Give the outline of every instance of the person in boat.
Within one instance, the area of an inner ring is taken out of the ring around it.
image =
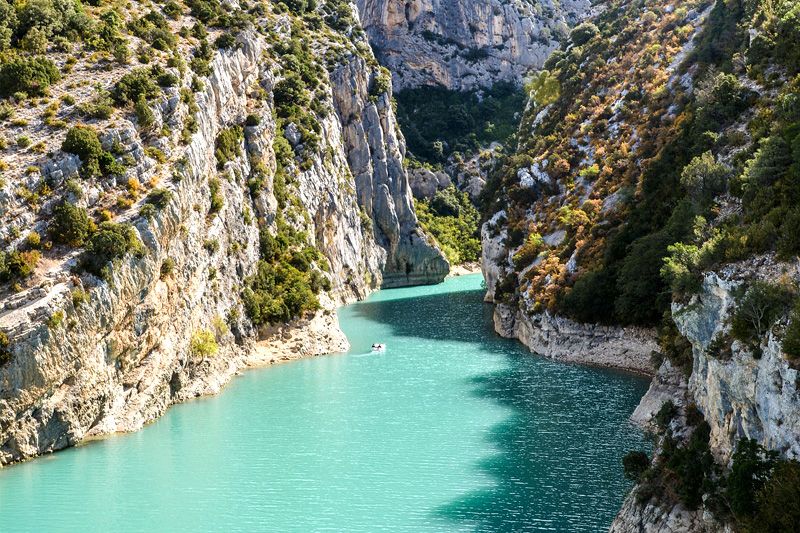
[[[380,343],[376,343],[372,345],[372,350],[375,351],[381,351],[385,350],[386,346],[385,344]]]

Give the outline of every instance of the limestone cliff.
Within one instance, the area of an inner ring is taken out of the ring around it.
[[[558,41],[589,7],[589,1],[579,0],[560,2],[532,0],[515,0],[511,2],[496,0],[358,0],[362,24],[379,56],[379,60],[393,72],[396,90],[424,85],[441,85],[451,89],[466,90],[488,86],[499,79],[520,82],[529,70],[540,68],[549,55],[558,45]]]
[[[368,48],[319,42],[323,52],[338,52],[315,95],[329,110],[320,114],[317,150],[308,150],[310,132],[276,121],[271,96],[281,72],[264,36],[251,29],[237,34],[236,46],[217,51],[200,89],[189,74],[173,69],[181,84],[194,84],[196,111],[189,110],[183,90],[168,88],[150,105],[161,134],[154,139],[124,115],[105,124],[99,139],[130,164],[123,174],[98,180],[97,185],[83,186],[76,156],[61,153],[41,169],[41,176],[56,193],[37,211],[11,191],[17,175],[0,184],[4,237],[15,227],[11,246],[19,246],[28,235],[20,226],[46,235],[52,207],[64,199],[79,206],[97,207],[127,183],[156,185],[172,192],[167,203],[156,211],[138,211],[143,198],[117,215],[117,222],[130,222],[145,251],[128,255],[110,265],[106,280],[76,270],[78,253],[56,245],[45,253],[33,280],[16,293],[0,293],[0,329],[9,339],[0,373],[0,466],[79,443],[85,437],[120,431],[134,431],[161,415],[172,404],[200,395],[217,393],[240,368],[301,355],[314,355],[347,349],[347,341],[338,329],[335,306],[363,297],[377,288],[442,281],[449,266],[437,248],[418,232],[409,185],[402,164],[404,145],[394,120],[388,93],[369,94],[377,69],[367,65]],[[261,230],[273,231],[280,208],[276,199],[276,135],[284,129],[297,157],[285,167],[291,203],[284,214],[288,223],[302,231],[327,261],[331,290],[318,295],[322,309],[285,325],[256,329],[243,308],[241,296],[246,279],[257,271]],[[214,150],[220,131],[245,123],[237,155],[220,166]],[[218,350],[206,352],[192,348],[196,332],[212,332]],[[288,14],[268,19],[279,39],[291,36]],[[197,123],[188,143],[178,141],[191,115]],[[52,138],[56,153],[64,134]],[[73,192],[62,192],[67,179]],[[258,189],[251,186],[254,176],[260,180]],[[67,89],[54,85],[53,94]]]
[[[711,427],[711,450],[717,462],[725,467],[730,466],[731,456],[737,442],[743,438],[755,439],[767,449],[778,451],[784,459],[800,458],[800,400],[797,393],[798,372],[781,350],[782,328],[780,324],[771,330],[763,341],[761,358],[755,358],[751,348],[735,340],[721,351],[714,341],[727,336],[735,306],[737,290],[753,279],[777,281],[781,279],[797,279],[797,266],[777,263],[772,256],[765,256],[728,266],[718,272],[706,272],[700,291],[687,302],[673,305],[672,313],[679,330],[692,345],[693,368],[687,384],[685,379],[676,379],[667,372],[660,371],[633,417],[635,421],[648,425],[663,401],[671,400],[680,407],[695,404]],[[669,505],[653,501],[639,503],[637,497],[638,487],[630,493],[612,526],[611,532],[731,531],[732,524],[718,521],[708,510],[688,511],[680,503]],[[674,431],[682,431],[685,423],[679,420],[674,423]]]

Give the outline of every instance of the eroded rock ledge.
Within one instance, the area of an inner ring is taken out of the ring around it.
[[[532,316],[528,316],[504,304],[497,304],[494,314],[495,331],[504,338],[516,338],[533,352],[555,360],[623,370],[649,376],[654,374],[650,354],[657,349],[655,334],[650,330],[639,328],[627,328],[581,324],[565,318],[551,315],[547,312]]]

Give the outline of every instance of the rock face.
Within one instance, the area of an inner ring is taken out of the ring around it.
[[[414,198],[431,200],[436,193],[453,185],[452,181],[446,173],[438,171],[436,172],[423,168],[408,170],[409,178]]]
[[[496,332],[503,337],[517,339],[534,352],[556,360],[603,367],[615,368],[646,375],[653,375],[653,370],[650,355],[657,347],[654,335],[648,330],[637,328],[626,328],[581,324],[565,318],[551,315],[546,312],[530,316],[503,304],[498,304],[495,309],[494,320]]]
[[[388,255],[382,269],[382,287],[387,288],[415,284],[440,283],[449,271],[449,265],[438,250],[418,228],[408,177],[403,167],[405,145],[391,107],[391,99],[389,93],[379,96],[373,104],[368,102],[368,92],[373,80],[364,58],[358,58],[332,74],[335,106],[341,119],[347,160],[355,181],[357,201],[367,217],[374,221],[377,242],[387,251]]]
[[[393,72],[396,90],[427,85],[441,85],[451,89],[466,90],[487,86],[498,80],[520,81],[529,70],[541,67],[551,51],[557,47],[559,39],[590,5],[586,0],[570,0],[562,2],[530,0],[514,0],[510,2],[497,0],[357,0],[362,23],[383,64]]]
[[[671,400],[677,405],[696,404],[711,428],[710,447],[718,463],[727,465],[738,440],[742,438],[754,438],[765,448],[779,451],[782,457],[792,459],[800,458],[800,398],[797,393],[798,371],[792,368],[781,350],[780,324],[769,333],[762,344],[762,356],[757,360],[748,348],[733,340],[728,353],[721,354],[710,348],[713,341],[728,332],[735,301],[734,293],[745,281],[755,279],[776,281],[781,278],[797,279],[798,275],[796,265],[780,265],[768,255],[728,266],[718,272],[706,272],[701,290],[686,303],[673,305],[672,316],[680,332],[692,343],[693,369],[688,382],[665,363],[655,377],[650,389],[631,418],[646,427],[650,425],[653,415],[664,401]],[[716,521],[708,511],[689,512],[679,505],[667,510],[650,504],[644,506],[636,502],[636,488],[633,489],[611,527],[613,533],[690,531],[731,532],[731,525]]]
[[[418,232],[408,180],[402,165],[404,146],[386,93],[372,102],[367,95],[373,73],[361,56],[350,56],[330,72],[328,83],[320,87],[335,109],[321,121],[320,148],[305,167],[294,169],[294,192],[303,211],[310,240],[323,252],[330,266],[332,291],[319,295],[323,311],[287,325],[258,331],[247,318],[240,297],[244,279],[255,272],[259,258],[259,227],[271,227],[277,215],[272,176],[276,167],[273,145],[277,129],[271,103],[253,107],[253,86],[270,94],[276,81],[264,38],[253,31],[238,35],[239,47],[217,53],[197,100],[197,131],[186,147],[162,137],[156,141],[178,178],[161,185],[172,191],[172,200],[150,218],[127,214],[146,250],[142,258],[129,255],[112,266],[109,281],[70,275],[77,253],[66,254],[61,263],[53,264],[38,287],[0,300],[0,328],[11,340],[11,359],[0,368],[0,466],[76,444],[88,436],[139,429],[165,412],[170,405],[201,395],[218,393],[239,368],[286,359],[281,350],[293,356],[328,353],[348,347],[334,314],[336,305],[363,297],[376,288],[441,282],[449,267],[441,252]],[[120,118],[118,127],[103,137],[104,145],[117,140],[137,163],[126,172],[142,181],[160,180],[159,166],[147,156],[132,123]],[[219,131],[242,122],[251,112],[259,115],[258,125],[245,127],[240,154],[218,171],[214,143]],[[188,118],[177,89],[168,89],[153,106],[157,124],[167,124],[178,136]],[[202,357],[190,348],[193,335],[201,331],[213,332],[219,351]],[[207,217],[211,198],[207,177],[218,173],[223,207],[214,217]],[[257,162],[269,169],[261,192],[251,196],[246,183]],[[75,166],[70,158],[48,170],[53,176]],[[169,258],[175,268],[165,276],[162,267]],[[78,291],[90,293],[89,302],[76,297]]]
[[[719,273],[710,273],[705,276],[702,291],[686,306],[672,311],[681,333],[693,344],[694,368],[689,383],[689,392],[711,427],[711,447],[725,462],[729,458],[737,440],[744,437],[756,439],[766,448],[779,451],[784,458],[800,459],[800,396],[798,392],[798,371],[792,368],[781,350],[781,338],[777,329],[771,330],[762,346],[763,353],[760,359],[756,359],[751,352],[737,341],[732,344],[730,357],[715,355],[708,347],[718,334],[726,332],[734,303],[733,291],[742,283],[734,267]],[[788,272],[789,277],[796,278],[798,272]],[[769,279],[768,275],[760,279]]]

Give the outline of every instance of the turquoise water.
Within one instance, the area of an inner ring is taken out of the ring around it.
[[[530,354],[516,342],[499,339],[491,329],[491,308],[483,302],[479,275],[452,279],[439,286],[383,291],[340,311],[341,325],[353,345],[350,353],[305,360],[249,371],[235,380],[222,394],[173,407],[165,416],[138,433],[114,436],[0,470],[0,531],[174,531],[377,532],[478,531],[485,532],[558,531],[603,531],[609,526],[629,485],[623,479],[620,461],[626,450],[648,448],[645,437],[626,420],[647,387],[647,380],[622,373],[556,363]],[[372,342],[386,342],[386,353],[370,354]]]

